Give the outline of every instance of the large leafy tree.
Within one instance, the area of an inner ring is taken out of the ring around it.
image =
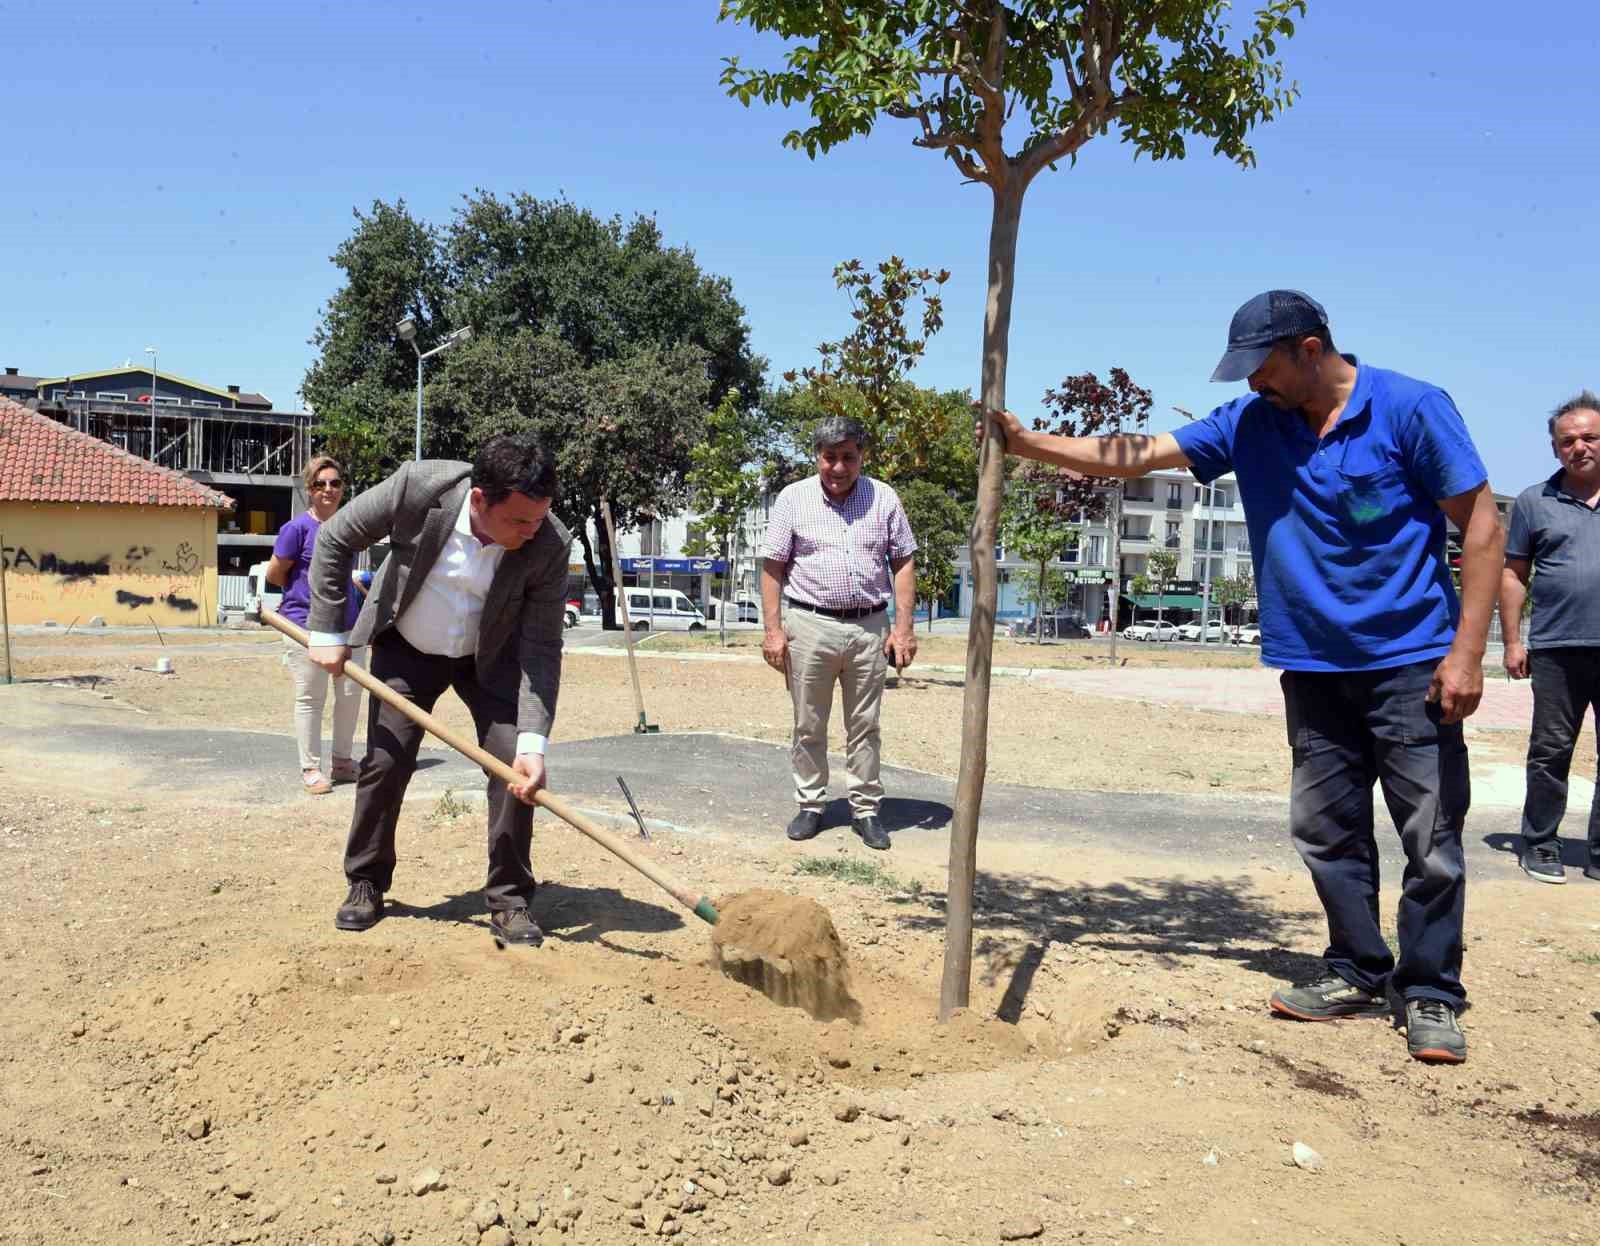
[[[615,587],[605,526],[599,519],[601,499],[609,499],[618,528],[636,527],[643,519],[680,510],[689,502],[692,450],[702,437],[710,385],[703,353],[691,345],[645,348],[622,358],[586,366],[575,348],[557,337],[524,329],[505,335],[475,339],[447,357],[441,377],[426,389],[431,420],[457,432],[464,447],[478,444],[497,433],[532,431],[555,450],[560,488],[556,509],[580,543],[587,573],[601,595],[604,613],[611,618]]]
[[[368,484],[410,458],[416,357],[394,328],[407,315],[418,323],[418,346],[428,350],[459,326],[472,325],[474,339],[431,364],[424,397],[423,447],[429,456],[469,458],[481,440],[497,431],[535,430],[557,454],[562,493],[558,512],[574,531],[610,622],[614,599],[608,535],[598,519],[600,498],[609,497],[619,530],[682,508],[689,495],[690,448],[698,441],[712,394],[731,394],[743,414],[758,414],[765,362],[751,352],[745,314],[726,279],[702,271],[688,248],[667,245],[652,218],[603,218],[566,200],[470,195],[443,228],[417,221],[403,203],[374,205],[333,257],[346,281],[326,306],[313,341],[322,351],[308,372],[303,391],[319,414],[318,436],[335,454],[342,447],[355,463],[355,479]]]
[[[387,396],[409,391],[415,377],[415,355],[396,335],[396,325],[408,315],[419,325],[419,345],[428,350],[458,326],[449,315],[450,290],[438,229],[414,217],[403,199],[392,204],[376,201],[369,214],[354,210],[355,228],[330,259],[344,274],[344,283],[326,304],[310,342],[320,351],[302,382],[302,396],[314,412],[364,420],[369,431],[387,439],[393,414],[388,409]],[[401,452],[398,462],[410,456]]]
[[[444,241],[457,315],[477,332],[492,335],[526,328],[556,336],[573,348],[586,365],[624,358],[647,346],[692,345],[704,353],[712,391],[720,396],[732,391],[743,409],[759,395],[765,364],[751,353],[745,314],[727,279],[702,272],[689,248],[667,246],[655,220],[647,216],[602,218],[564,199],[542,200],[524,193],[504,198],[482,191],[466,199],[447,231]]]
[[[784,143],[813,157],[852,137],[867,135],[885,116],[914,124],[912,143],[948,159],[962,179],[990,190],[991,214],[980,401],[989,410],[1003,409],[1018,229],[1025,192],[1038,174],[1070,160],[1092,139],[1111,132],[1153,161],[1184,157],[1190,136],[1208,141],[1214,153],[1248,167],[1255,161],[1248,134],[1290,104],[1297,91],[1284,83],[1276,42],[1291,35],[1307,0],[1259,0],[1252,18],[1235,22],[1229,0],[721,0],[719,15],[780,36],[792,45],[778,68],[746,68],[736,56],[725,61],[722,84],[739,101],[807,105],[811,122],[786,134]],[[978,818],[986,769],[988,699],[996,593],[993,548],[1004,488],[1003,440],[993,423],[982,454],[979,494],[970,543],[976,590],[969,638],[961,763],[952,831],[946,957],[939,1015],[967,1005],[970,987],[971,915]]]

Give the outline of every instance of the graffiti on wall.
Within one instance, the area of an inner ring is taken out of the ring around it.
[[[168,557],[149,545],[129,545],[119,559],[107,554],[88,559],[66,557],[57,552],[20,545],[0,545],[0,564],[15,577],[7,587],[16,600],[47,604],[96,595],[103,591],[98,581],[104,576],[133,575],[145,581],[170,576],[164,593],[134,591],[119,587],[115,594],[115,604],[131,611],[141,610],[158,603],[181,613],[195,613],[201,608],[193,596],[194,582],[204,573],[201,557],[190,542],[180,542]]]
[[[111,570],[111,560],[108,554],[92,560],[74,560],[62,558],[52,552],[43,552],[36,559],[27,547],[4,546],[0,551],[6,570],[17,572],[32,571],[41,574],[54,574],[62,576],[69,583],[109,574]]]

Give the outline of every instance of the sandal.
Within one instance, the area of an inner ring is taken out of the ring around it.
[[[309,769],[302,772],[302,783],[307,794],[316,795],[329,794],[332,790],[332,785],[322,774],[319,769]]]

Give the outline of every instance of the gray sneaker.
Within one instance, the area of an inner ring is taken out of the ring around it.
[[[1553,840],[1525,847],[1519,856],[1519,865],[1528,876],[1536,881],[1549,884],[1564,884],[1566,880],[1559,844]]]
[[[1377,1017],[1389,1014],[1389,1006],[1384,995],[1370,993],[1349,983],[1334,973],[1316,981],[1275,991],[1270,1000],[1271,1011],[1302,1021],[1329,1021],[1349,1017]]]
[[[1448,1004],[1432,999],[1407,1000],[1405,1009],[1408,1050],[1413,1059],[1426,1062],[1457,1064],[1466,1061],[1466,1038],[1459,1026],[1454,1009]]]

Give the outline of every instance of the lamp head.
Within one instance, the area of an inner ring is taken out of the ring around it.
[[[401,320],[397,325],[396,330],[400,338],[407,343],[414,343],[417,331],[417,327],[413,318],[408,316]]]

